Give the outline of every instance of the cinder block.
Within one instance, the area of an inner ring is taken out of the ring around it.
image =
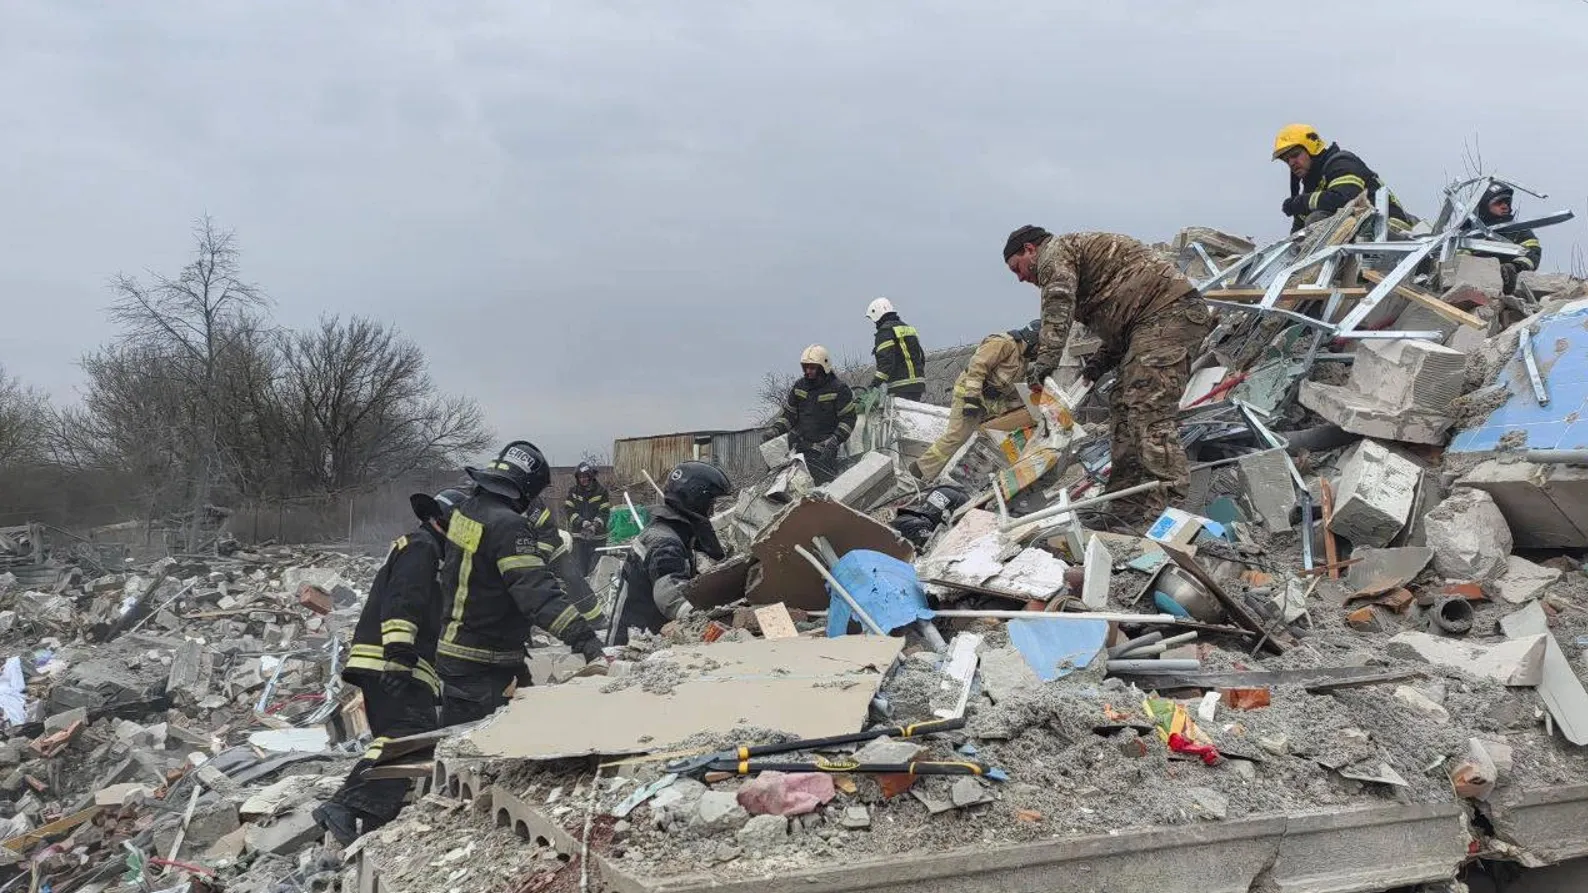
[[[1583,521],[1588,524],[1588,505],[1579,510],[1568,501],[1572,498],[1588,499],[1588,481],[1579,482],[1571,479],[1583,477],[1566,466],[1554,468],[1526,462],[1503,462],[1488,459],[1456,482],[1458,487],[1471,487],[1488,493],[1506,520],[1516,546],[1526,548],[1577,548],[1588,546],[1588,539],[1567,512],[1567,507],[1584,515]],[[1566,471],[1556,491],[1563,501],[1559,505],[1549,489],[1551,474]]]
[[[869,452],[862,456],[857,463],[846,470],[834,480],[819,489],[835,500],[853,508],[865,510],[873,498],[884,494],[893,487],[896,477],[896,467],[891,457],[881,452]]]
[[[1291,529],[1290,516],[1297,503],[1294,481],[1291,477],[1285,456],[1280,451],[1255,453],[1241,458],[1237,464],[1239,482],[1252,507],[1269,531],[1287,531]]]
[[[1416,443],[1443,444],[1453,420],[1442,414],[1412,409],[1403,409],[1360,392],[1353,386],[1339,386],[1304,380],[1301,385],[1298,399],[1302,404],[1346,431],[1367,437]]]
[[[1348,538],[1355,545],[1385,546],[1406,526],[1416,494],[1421,472],[1415,464],[1373,441],[1367,439],[1351,452],[1342,469],[1338,484],[1331,530],[1337,534]]]
[[[1414,409],[1442,414],[1464,389],[1466,355],[1448,347],[1428,342],[1401,339],[1377,342],[1365,341],[1356,352],[1350,378],[1352,386],[1360,393],[1402,410]]]
[[[1500,271],[1500,261],[1494,258],[1482,258],[1467,254],[1457,254],[1452,260],[1444,265],[1441,270],[1441,282],[1448,289],[1459,287],[1465,285],[1478,289],[1491,298],[1498,298],[1503,293],[1503,281]]]

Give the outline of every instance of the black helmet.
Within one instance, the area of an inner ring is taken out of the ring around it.
[[[456,488],[446,488],[431,496],[422,492],[410,495],[410,502],[416,516],[423,522],[435,520],[445,529],[448,521],[453,510],[467,499],[467,494]]]
[[[664,502],[677,510],[703,518],[710,518],[715,499],[728,495],[732,487],[727,477],[720,468],[705,462],[691,460],[680,463],[668,476],[664,486]]]
[[[1034,319],[1027,326],[1009,331],[1008,336],[1023,344],[1023,353],[1028,359],[1035,354],[1040,339],[1041,319]]]
[[[506,445],[496,459],[483,468],[465,467],[465,472],[480,488],[515,501],[526,503],[540,494],[550,482],[550,469],[545,457],[537,447],[528,441],[518,440]]]
[[[592,478],[596,476],[597,470],[595,465],[588,461],[581,461],[576,468],[576,476],[583,475],[590,475]]]
[[[1489,210],[1490,204],[1497,199],[1504,198],[1512,201],[1514,194],[1514,188],[1508,184],[1498,181],[1493,181],[1483,195],[1477,212],[1480,220],[1487,224],[1506,223],[1514,219],[1515,215],[1514,205],[1510,214],[1502,215],[1493,214]]]

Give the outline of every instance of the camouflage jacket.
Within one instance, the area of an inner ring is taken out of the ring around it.
[[[1130,331],[1147,317],[1178,302],[1193,286],[1175,267],[1142,242],[1123,235],[1095,232],[1054,235],[1041,245],[1036,256],[1035,284],[1041,292],[1041,330],[1038,353],[1032,367],[1042,370],[1057,369],[1073,322],[1079,321],[1101,339],[1104,356],[1121,357],[1128,345]]]

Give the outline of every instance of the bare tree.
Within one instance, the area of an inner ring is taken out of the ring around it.
[[[259,287],[240,279],[240,254],[233,232],[218,229],[207,215],[194,224],[195,256],[175,277],[150,272],[148,283],[121,273],[111,282],[116,298],[109,311],[110,319],[123,327],[126,344],[155,353],[165,364],[150,373],[179,389],[188,403],[189,427],[183,438],[189,451],[181,458],[189,470],[191,515],[187,547],[196,550],[204,511],[217,477],[222,473],[219,430],[226,407],[222,392],[223,367],[248,334],[257,332],[256,317],[269,304]]]
[[[40,391],[23,385],[19,379],[8,376],[0,366],[0,466],[14,465],[37,461],[46,452],[49,429],[50,409],[48,400]]]
[[[796,371],[790,372],[769,371],[764,373],[756,392],[756,403],[753,409],[759,424],[769,425],[781,411],[801,373]],[[875,365],[873,359],[850,356],[845,356],[835,361],[836,374],[852,387],[870,384]]]
[[[313,487],[332,492],[389,480],[410,471],[453,463],[460,457],[483,449],[490,439],[479,406],[468,398],[439,395],[428,375],[422,350],[390,328],[358,316],[344,323],[333,317],[323,319],[316,330],[284,335],[279,343],[283,365],[278,397],[296,474]]]

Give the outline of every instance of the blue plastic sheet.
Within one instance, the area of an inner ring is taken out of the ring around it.
[[[1103,649],[1108,632],[1108,622],[1104,620],[1034,620],[1014,619],[1007,624],[1009,638],[1030,668],[1045,682],[1060,678],[1089,665]]]
[[[927,606],[925,594],[912,564],[879,552],[868,550],[853,550],[842,557],[832,569],[832,573],[868,615],[887,633],[909,625],[919,619],[931,619],[932,613]],[[858,621],[842,598],[832,591],[829,584],[828,638],[845,635],[852,620]]]

